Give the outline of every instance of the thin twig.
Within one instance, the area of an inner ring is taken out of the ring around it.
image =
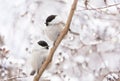
[[[11,77],[4,80],[2,81],[7,81],[19,78],[26,78],[31,76],[22,76],[24,77],[18,76],[14,76],[16,77]]]
[[[89,9],[90,8],[82,10],[78,10],[76,11],[81,11],[90,10],[103,9],[115,6],[120,5],[120,3],[115,3],[117,4],[114,4],[102,7]],[[84,8],[85,8],[85,7],[84,6]]]
[[[61,32],[56,41],[55,44],[51,49],[49,55],[41,67],[38,74],[34,77],[34,81],[39,81],[39,79],[46,68],[51,61],[54,53],[57,48],[64,37],[67,33],[69,29],[70,24],[74,13],[74,11],[76,8],[76,7],[78,0],[74,0],[74,1],[71,8],[68,19],[67,20],[64,30]]]

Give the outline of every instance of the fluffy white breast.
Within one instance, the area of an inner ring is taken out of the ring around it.
[[[61,23],[56,24],[52,24],[46,27],[45,29],[45,33],[47,36],[51,41],[55,41],[57,38],[59,34],[60,34],[64,27],[64,24],[60,22]]]
[[[33,48],[32,53],[32,60],[31,64],[34,70],[37,70],[41,67],[42,63],[46,58],[48,54],[48,50],[44,48],[44,49],[40,46],[39,45],[35,45]]]

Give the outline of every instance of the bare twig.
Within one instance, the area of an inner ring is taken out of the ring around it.
[[[2,81],[7,81],[19,78],[26,78],[31,76],[22,76],[24,77],[18,76],[14,76],[16,77],[11,77],[4,80]]]
[[[107,6],[107,0],[104,0],[104,2]]]
[[[64,37],[67,33],[69,29],[70,24],[74,13],[74,11],[76,8],[76,7],[78,0],[74,0],[74,1],[71,8],[68,19],[67,20],[64,30],[61,32],[55,43],[55,44],[51,49],[48,57],[43,64],[40,69],[38,74],[34,77],[34,81],[39,81],[39,79],[46,68],[51,61],[54,53],[57,48]]]
[[[115,6],[120,5],[120,3],[115,3],[117,4],[114,4],[102,7],[89,9],[89,8],[82,10],[78,10],[76,11],[81,11],[90,10],[103,9]],[[85,8],[84,6],[83,8]]]
[[[88,10],[88,2],[90,1],[86,0],[84,2],[86,10],[87,8]]]

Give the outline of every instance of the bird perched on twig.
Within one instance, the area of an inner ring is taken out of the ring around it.
[[[40,40],[42,41],[37,42],[34,46],[32,50],[32,59],[31,64],[33,69],[31,73],[29,74],[32,75],[33,75],[37,72],[38,73],[41,66],[47,57],[48,55],[49,47],[46,41]]]
[[[55,43],[56,40],[59,35],[64,28],[65,27],[65,23],[61,17],[57,15],[51,15],[47,17],[46,20],[45,25],[46,23],[45,33],[48,38]],[[71,31],[71,29],[69,29],[69,32],[75,35],[80,35],[78,33]]]
[[[45,24],[46,24],[45,33],[50,40],[54,42],[55,42],[55,41],[60,33],[63,29],[65,25],[61,18],[59,16],[55,15],[51,15],[47,17]]]

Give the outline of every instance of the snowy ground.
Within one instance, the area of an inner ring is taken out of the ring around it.
[[[118,3],[120,3],[120,0],[90,0],[87,5],[86,7],[91,8],[97,8],[97,9],[90,10],[86,10],[85,7],[85,0],[79,0],[70,28],[75,32],[79,33],[79,35],[69,34],[67,36],[62,42],[59,47],[55,53],[52,63],[52,66],[47,70],[45,72],[42,77],[41,81],[89,81],[106,81],[106,79],[110,79],[107,81],[117,81],[119,80],[120,70],[119,66],[120,66],[120,24],[120,18],[119,20],[120,14],[120,5],[115,6],[107,8],[99,9],[98,8],[101,8],[110,5]],[[51,46],[51,42],[48,39],[44,34],[43,30],[45,27],[45,21],[46,17],[52,14],[56,14],[60,16],[66,21],[68,16],[71,5],[73,1],[74,0],[0,0],[0,55],[0,81],[32,81],[33,77],[32,78],[29,74],[31,70],[31,66],[29,60],[30,60],[31,52],[31,47],[33,43],[38,41],[39,40],[46,40]]]

